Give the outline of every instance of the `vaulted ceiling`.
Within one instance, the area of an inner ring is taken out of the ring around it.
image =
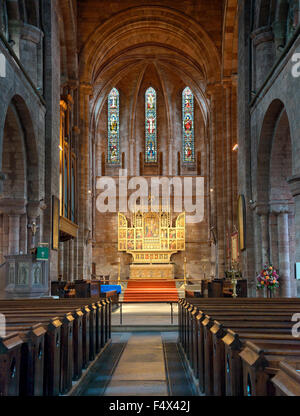
[[[205,120],[208,110],[206,90],[209,85],[221,82],[223,77],[230,76],[236,71],[236,7],[237,0],[170,0],[145,2],[141,4],[139,0],[122,1],[94,0],[78,0],[78,40],[80,81],[92,85],[94,94],[93,111],[96,121],[99,116],[108,93],[114,86],[130,84],[132,95],[132,107],[139,96],[141,86],[145,84],[145,78],[149,72],[161,87],[165,97],[170,93],[170,82],[174,85],[189,85],[193,90],[198,104]]]

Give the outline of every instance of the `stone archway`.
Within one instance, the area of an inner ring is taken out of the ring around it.
[[[257,201],[256,205],[257,213],[260,217],[260,233],[262,250],[261,257],[261,266],[266,263],[271,263],[279,269],[281,281],[280,296],[289,297],[295,295],[294,272],[293,268],[295,253],[294,202],[287,179],[292,175],[292,148],[290,132],[290,126],[287,113],[283,103],[279,100],[274,100],[270,106],[265,116],[262,127],[258,152],[257,177]]]
[[[3,132],[2,155],[2,170],[5,176],[3,183],[3,191],[0,198],[0,222],[1,226],[0,247],[0,262],[4,263],[4,256],[8,254],[17,254],[21,253],[26,254],[28,250],[28,240],[32,237],[28,235],[28,225],[33,219],[32,211],[37,211],[34,219],[36,222],[39,215],[39,187],[38,157],[34,132],[31,117],[28,109],[23,99],[19,96],[15,96],[11,101],[7,109]]]

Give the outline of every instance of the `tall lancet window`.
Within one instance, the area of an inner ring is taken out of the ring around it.
[[[194,97],[192,92],[190,88],[186,87],[182,94],[182,118],[183,138],[182,143],[183,141],[183,162],[195,162],[194,139]]]
[[[119,93],[117,89],[113,88],[108,96],[108,164],[120,164],[120,156],[119,133]]]
[[[156,91],[151,87],[146,90],[145,96],[145,163],[157,163],[157,130],[156,107],[157,105],[156,100]]]

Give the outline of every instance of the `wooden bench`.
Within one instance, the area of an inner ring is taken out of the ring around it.
[[[44,364],[44,353],[45,335],[46,331],[42,324],[35,324],[31,326],[25,325],[15,328],[15,326],[11,326],[7,321],[6,330],[7,334],[15,333],[17,328],[19,334],[23,341],[21,349],[20,387],[19,394],[21,396],[43,396]]]
[[[24,326],[40,323],[46,331],[45,342],[45,356],[50,358],[45,361],[43,394],[50,395],[64,394],[72,387],[72,380],[79,378],[83,368],[87,366],[89,361],[95,358],[95,354],[100,351],[111,336],[111,299],[100,300],[82,299],[63,299],[57,300],[47,299],[8,300],[0,301],[0,311],[6,315],[7,323],[20,332]],[[61,339],[56,339],[53,323],[54,316],[61,325],[59,328]],[[6,391],[12,391],[6,380]],[[58,345],[60,352],[57,359],[57,349]],[[38,395],[41,392],[33,392]],[[43,382],[39,384],[43,386]]]
[[[59,394],[60,380],[60,374],[61,330],[62,323],[57,317],[52,319],[46,319],[43,326],[46,329],[44,351],[44,370],[43,383],[40,384],[43,388],[43,395],[51,396]],[[12,331],[18,331],[22,332],[25,327],[34,323],[37,319],[28,319],[24,324],[20,323],[20,319],[14,319],[8,316],[7,319],[8,328]]]
[[[4,337],[0,337],[0,396],[19,396],[20,381],[21,363],[21,349],[23,342],[19,334],[15,332],[12,332]]]
[[[221,395],[225,393],[225,359],[224,350],[226,343],[222,341],[226,338],[226,331],[222,324],[214,321],[216,317],[222,321],[226,327],[234,327],[243,334],[251,328],[251,332],[257,333],[257,336],[264,336],[262,332],[268,332],[271,338],[274,333],[285,334],[289,337],[291,326],[291,315],[295,310],[295,306],[300,305],[299,299],[290,301],[284,300],[268,302],[268,305],[263,305],[260,298],[257,303],[255,299],[243,299],[243,302],[236,302],[236,299],[223,302],[220,306],[220,300],[202,300],[198,301],[194,299],[191,301],[197,305],[191,305],[185,300],[179,300],[179,338],[194,370],[199,379],[199,385],[209,394]],[[269,317],[259,317],[257,309],[267,314],[271,305],[277,309],[271,313]],[[206,311],[208,308],[212,317],[207,317],[204,313],[199,310],[200,307]],[[243,313],[236,309],[237,304],[243,304]],[[237,344],[236,339],[231,337],[231,341]],[[274,315],[277,315],[277,321],[274,321]],[[289,310],[284,314],[285,309]],[[226,308],[231,306],[231,310]],[[234,307],[232,311],[232,304]],[[246,310],[244,310],[246,304]]]
[[[300,377],[299,366],[295,363],[290,363],[283,361],[279,363],[279,368],[277,374],[272,378],[272,382],[274,386],[276,396],[300,396]]]

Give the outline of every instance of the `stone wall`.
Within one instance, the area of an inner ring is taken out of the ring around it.
[[[258,18],[256,29],[249,38],[250,30],[251,11],[248,4],[240,1],[239,73],[239,191],[246,197],[247,233],[247,248],[242,254],[243,266],[249,280],[252,295],[255,295],[255,275],[265,263],[273,263],[279,270],[281,278],[281,295],[286,296],[296,295],[296,283],[294,277],[294,263],[299,260],[299,221],[297,181],[299,174],[299,110],[300,100],[298,92],[300,80],[292,75],[292,55],[300,51],[300,42],[298,16],[299,10],[294,13],[294,25],[292,33],[278,46],[278,33],[276,22],[281,21],[282,25],[286,24],[279,11],[267,10],[268,31],[260,30]]]

